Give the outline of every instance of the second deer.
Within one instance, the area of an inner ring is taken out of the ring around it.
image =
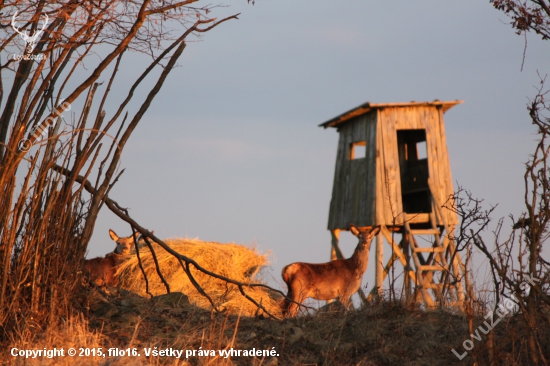
[[[360,240],[351,258],[335,260],[330,262],[317,264],[298,262],[290,264],[283,268],[282,275],[284,281],[288,287],[287,299],[283,301],[283,315],[290,317],[294,317],[299,308],[299,304],[309,297],[319,300],[328,300],[339,298],[341,303],[348,308],[351,296],[360,288],[363,275],[366,270],[368,263],[369,252],[372,240],[380,232],[380,225],[368,230],[359,230],[355,225],[350,225],[350,231]]]
[[[114,287],[118,285],[119,279],[116,275],[117,266],[130,254],[134,245],[134,240],[132,236],[120,238],[113,230],[109,230],[110,237],[116,244],[115,250],[104,257],[99,257],[91,259],[85,260],[83,267],[84,267],[84,272],[91,283],[97,286],[104,287],[102,286]]]

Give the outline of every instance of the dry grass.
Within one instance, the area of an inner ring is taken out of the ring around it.
[[[90,330],[87,322],[83,316],[74,316],[61,323],[58,327],[52,326],[45,333],[38,336],[32,341],[28,342],[23,341],[13,342],[7,351],[11,351],[12,346],[22,350],[42,350],[45,348],[49,350],[55,348],[64,350],[65,357],[39,357],[33,358],[13,357],[6,355],[6,360],[8,365],[45,366],[54,365],[67,366],[75,364],[75,358],[66,356],[68,349],[72,347],[77,348],[86,348],[90,349],[95,348],[102,347],[103,336],[99,330]],[[77,357],[79,365],[88,365],[92,366],[101,365],[103,361],[96,357],[87,357]]]
[[[210,271],[244,283],[261,283],[256,277],[260,269],[268,264],[267,254],[260,254],[256,250],[237,244],[224,244],[213,242],[207,242],[196,239],[167,239],[165,242],[178,253],[194,259],[198,264]],[[197,281],[213,300],[219,308],[234,314],[241,314],[245,316],[254,316],[258,308],[252,303],[242,296],[237,287],[202,273],[191,266],[191,272]],[[187,295],[192,304],[204,309],[210,309],[211,305],[208,300],[197,291],[183,270],[177,259],[156,244],[152,243],[163,275],[169,284],[171,292],[181,292]],[[146,297],[145,283],[135,255],[119,267],[118,273],[122,274],[120,287]],[[155,296],[167,293],[157,273],[150,250],[145,246],[140,249],[140,256],[149,281],[149,289],[151,294]],[[246,293],[260,303],[272,314],[280,316],[281,312],[276,295],[263,288],[245,288]]]
[[[33,344],[14,344],[18,348],[103,347],[104,351],[112,347],[120,349],[135,348],[141,357],[96,358],[66,357],[51,360],[44,358],[26,360],[9,356],[9,347],[0,351],[0,360],[10,365],[99,365],[103,366],[150,365],[200,366],[353,365],[469,365],[474,362],[471,354],[460,360],[451,352],[453,348],[462,353],[462,344],[468,337],[467,318],[444,310],[426,311],[418,308],[384,300],[353,311],[323,309],[311,314],[281,321],[238,316],[230,313],[216,314],[182,301],[177,293],[147,299],[123,290],[117,295],[105,296],[91,288],[83,301],[89,309],[88,318],[73,318]],[[493,357],[495,364],[518,365],[529,364],[525,346],[525,335],[529,332],[521,318],[521,313],[504,319],[494,329],[495,348]],[[182,357],[145,357],[144,348],[191,350],[215,350],[217,355]],[[232,349],[240,350],[277,350],[277,357],[220,357],[218,350]],[[480,341],[475,341],[473,350],[480,365],[490,365],[490,353],[487,347],[487,336]],[[547,335],[545,343],[541,344],[544,353],[550,350],[550,330],[541,325],[541,330]],[[484,322],[484,317],[476,317],[476,326]]]

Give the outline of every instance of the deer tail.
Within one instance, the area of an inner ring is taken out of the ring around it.
[[[284,267],[282,271],[282,277],[284,281],[284,282],[288,284],[291,279],[298,270],[299,268],[300,267],[296,264],[298,263],[293,263]]]

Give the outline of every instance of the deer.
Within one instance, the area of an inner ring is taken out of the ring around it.
[[[41,34],[44,30],[48,23],[49,19],[47,14],[44,14],[46,18],[41,29],[34,32],[32,36],[28,36],[27,31],[22,32],[16,27],[15,23],[17,16],[17,12],[15,12],[12,18],[11,24],[13,29],[22,37],[26,44],[26,51],[28,54],[32,53],[37,43],[37,41]]]
[[[337,298],[348,309],[351,296],[360,288],[363,275],[367,268],[370,247],[373,239],[380,231],[380,225],[368,230],[360,230],[354,225],[350,225],[350,230],[352,234],[358,237],[359,241],[352,256],[347,259],[340,259],[325,263],[316,264],[299,262],[292,263],[284,267],[282,271],[282,277],[288,288],[288,293],[282,304],[283,316],[291,318],[295,316],[301,303],[307,298],[313,298],[319,300],[331,300]]]
[[[83,266],[84,272],[91,283],[99,287],[114,287],[118,286],[119,278],[116,274],[117,267],[131,252],[134,245],[134,240],[132,235],[121,238],[110,228],[109,233],[111,238],[116,244],[115,250],[104,257],[98,257],[91,259],[85,260]],[[139,236],[138,243],[141,238],[141,236]]]

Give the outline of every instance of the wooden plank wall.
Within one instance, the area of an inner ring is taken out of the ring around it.
[[[380,157],[377,161],[377,196],[383,198],[377,202],[379,214],[377,220],[379,224],[392,225],[394,216],[402,212],[401,187],[397,141],[397,129],[426,129],[426,143],[429,174],[438,192],[434,192],[440,202],[445,202],[448,196],[453,193],[452,179],[446,143],[442,112],[438,108],[430,106],[414,107],[383,108],[378,110],[378,143],[381,148]],[[447,222],[452,224],[457,222],[457,217],[445,209]],[[396,224],[402,224],[402,216],[397,216]]]
[[[427,142],[429,174],[435,188],[436,192],[433,193],[437,200],[442,204],[446,202],[448,198],[454,191],[449,157],[446,143],[446,139],[444,126],[443,113],[440,108],[430,107],[424,107],[430,110],[429,116],[427,116],[426,136]],[[441,209],[448,224],[458,224],[457,216],[447,209]],[[443,222],[438,222],[439,225],[443,225]]]
[[[454,188],[453,184],[452,173],[446,140],[446,136],[444,118],[444,113],[442,109],[438,107],[438,116],[440,140],[440,152],[439,159],[446,168],[448,172],[440,177],[440,187],[442,197],[440,201],[443,205],[450,196],[454,194]],[[458,216],[450,211],[443,208],[444,215],[446,215],[447,223],[450,225],[458,225],[459,221]]]
[[[376,113],[372,112],[357,117],[346,123],[339,128],[339,139],[332,196],[329,214],[328,230],[347,229],[352,223],[358,226],[369,226],[374,225],[375,217],[375,176],[374,171],[376,155]],[[350,160],[351,146],[353,142],[366,141],[366,154],[365,158]]]
[[[389,226],[393,224],[395,215],[395,224],[399,225],[403,223],[403,218],[399,214],[403,211],[401,200],[401,183],[399,171],[399,160],[397,142],[396,126],[399,122],[411,124],[409,121],[402,121],[404,117],[410,117],[410,114],[404,113],[395,108],[386,108],[384,109],[378,109],[378,145],[380,149],[379,159],[377,159],[377,191],[378,199],[377,204],[378,218],[377,223]]]

